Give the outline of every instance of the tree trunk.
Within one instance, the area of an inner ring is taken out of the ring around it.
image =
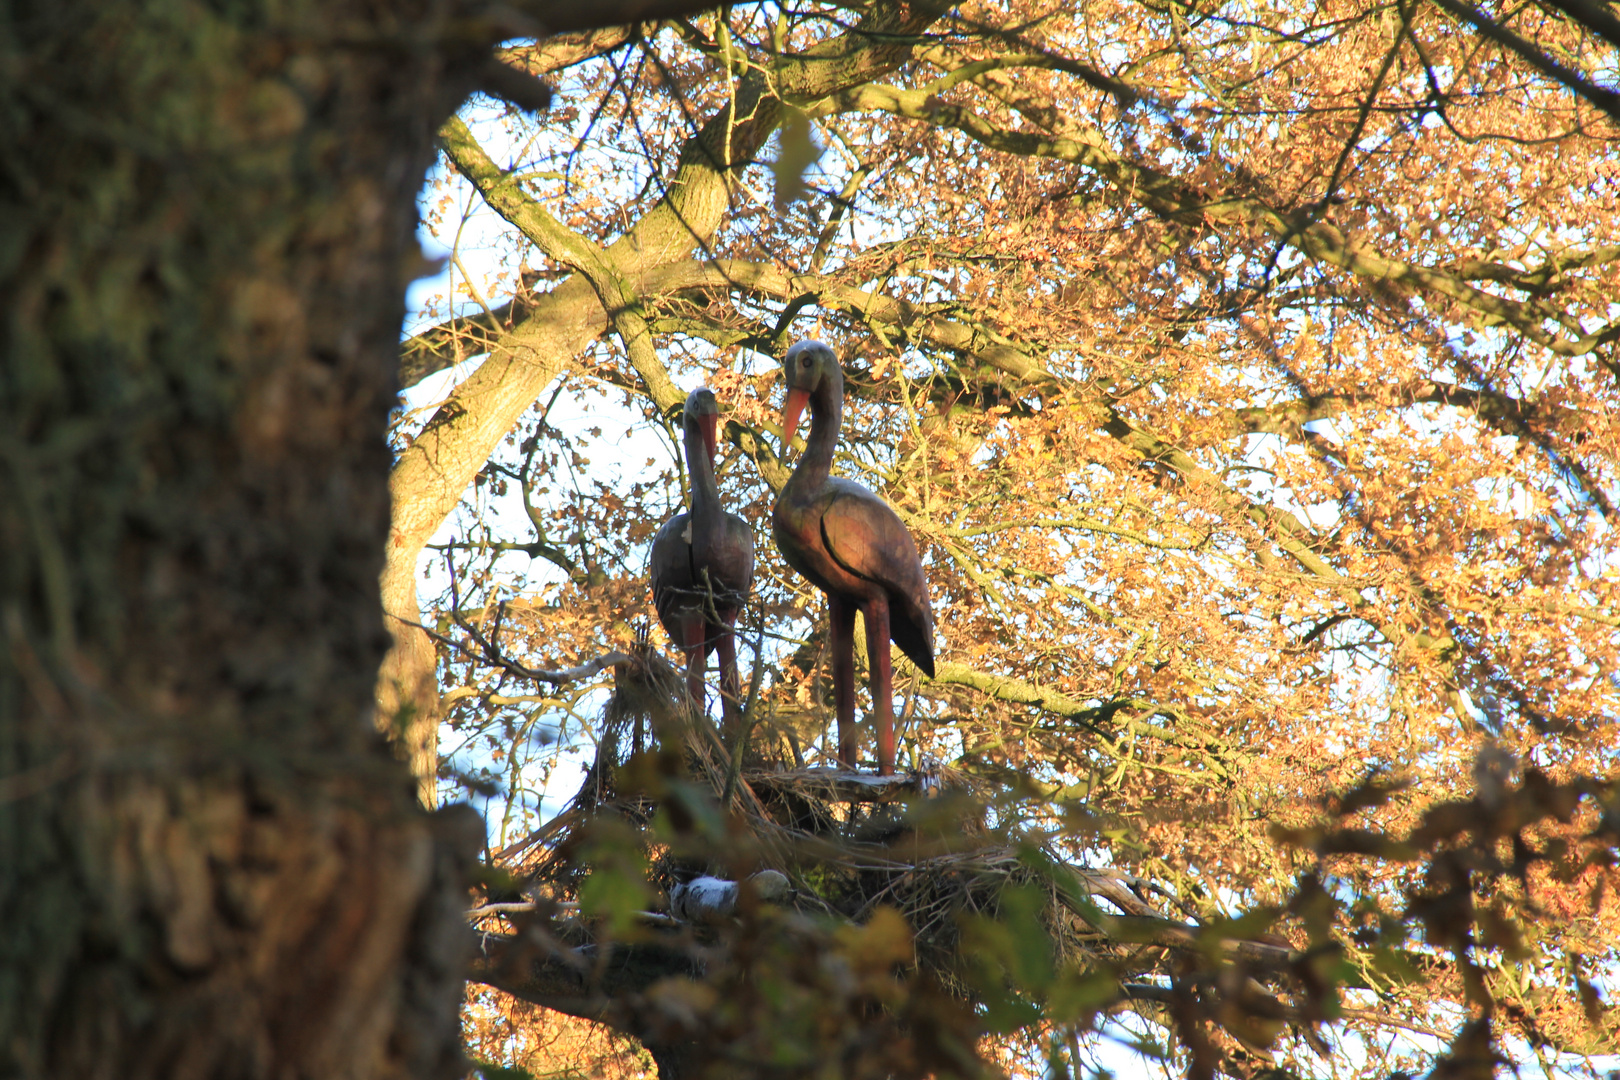
[[[693,0],[611,0],[591,5],[460,0],[235,0],[63,0],[6,7],[0,25],[0,804],[0,1077],[433,1077],[459,1072],[466,859],[482,839],[470,810],[423,814],[408,770],[377,734],[377,666],[388,644],[377,589],[389,523],[387,417],[393,405],[404,285],[424,267],[414,239],[415,201],[440,123],[475,85],[492,85],[533,107],[544,98],[518,75],[490,70],[490,48],[501,39],[690,11]]]
[[[457,1070],[463,927],[460,859],[477,843],[460,816],[429,818],[415,804],[410,777],[373,730],[373,682],[386,642],[376,592],[389,516],[385,438],[405,282],[418,267],[414,204],[437,125],[460,98],[456,74],[509,28],[448,20],[442,3],[64,0],[9,9],[0,36],[0,275],[5,305],[0,394],[0,933],[0,1075],[28,1077],[447,1077]]]

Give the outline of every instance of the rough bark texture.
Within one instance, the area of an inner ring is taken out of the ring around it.
[[[90,1],[9,5],[0,19],[0,348],[0,943],[0,1075],[28,1077],[448,1077],[457,1069],[463,855],[474,848],[462,817],[422,814],[408,777],[372,727],[373,680],[386,643],[376,592],[388,522],[386,425],[405,282],[417,269],[413,206],[437,125],[464,93],[460,73],[507,30],[433,3]]]

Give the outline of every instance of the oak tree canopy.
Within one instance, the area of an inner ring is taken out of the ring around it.
[[[1002,1068],[1085,1067],[1106,1016],[1134,1016],[1196,1071],[1322,1073],[1320,1029],[1355,1076],[1596,1053],[1615,1044],[1616,1016],[1593,980],[1616,965],[1614,726],[1620,707],[1616,545],[1620,175],[1612,78],[1620,36],[1608,11],[1592,4],[1250,3],[866,3],[740,8],[509,45],[504,59],[554,86],[553,107],[534,113],[490,97],[439,130],[443,166],[424,197],[430,227],[451,247],[473,210],[503,220],[493,251],[453,253],[450,283],[401,347],[403,384],[457,367],[443,402],[401,421],[384,597],[397,642],[383,682],[425,776],[445,732],[439,794],[500,793],[491,844],[552,903],[580,902],[582,885],[555,867],[637,878],[606,846],[554,850],[533,797],[559,765],[554,739],[613,738],[588,672],[524,679],[633,649],[637,621],[649,617],[645,545],[683,498],[675,455],[638,470],[641,447],[679,447],[679,403],[701,382],[723,403],[721,490],[731,509],[760,524],[787,474],[779,441],[780,355],[798,337],[821,336],[843,357],[849,392],[839,467],[891,501],[924,551],[940,635],[934,679],[896,659],[904,762],[941,761],[972,790],[998,792],[984,820],[1000,837],[1135,884],[1102,908],[1109,948],[1072,971],[1032,964],[957,975]],[[747,772],[828,760],[824,618],[813,590],[784,566],[759,529],[757,593],[738,636],[762,636]],[[954,931],[989,953],[1029,897],[1013,890]],[[874,907],[839,914],[890,945],[922,930],[875,921]],[[856,1057],[875,1071],[945,1069],[939,1062]],[[531,1000],[569,1011],[568,994],[528,984]],[[1202,928],[1178,946],[1167,923]],[[725,1010],[683,997],[693,1017]]]

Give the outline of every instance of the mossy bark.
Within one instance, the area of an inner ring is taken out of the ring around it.
[[[0,680],[0,1075],[29,1077],[450,1076],[459,1065],[461,855],[476,843],[457,816],[430,818],[416,806],[411,778],[373,728],[373,681],[387,643],[376,593],[389,517],[385,436],[405,283],[417,267],[413,201],[432,150],[431,133],[465,91],[456,82],[500,29],[453,24],[440,4],[64,0],[11,6],[0,17]]]

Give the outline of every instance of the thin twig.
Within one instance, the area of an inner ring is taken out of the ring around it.
[[[737,747],[732,754],[721,802],[722,807],[730,806],[740,778],[742,762],[746,754],[752,731],[757,721],[755,713],[763,671],[762,652],[764,625],[764,613],[761,609],[756,616],[756,635],[754,645],[754,662],[748,694],[742,709]]]

